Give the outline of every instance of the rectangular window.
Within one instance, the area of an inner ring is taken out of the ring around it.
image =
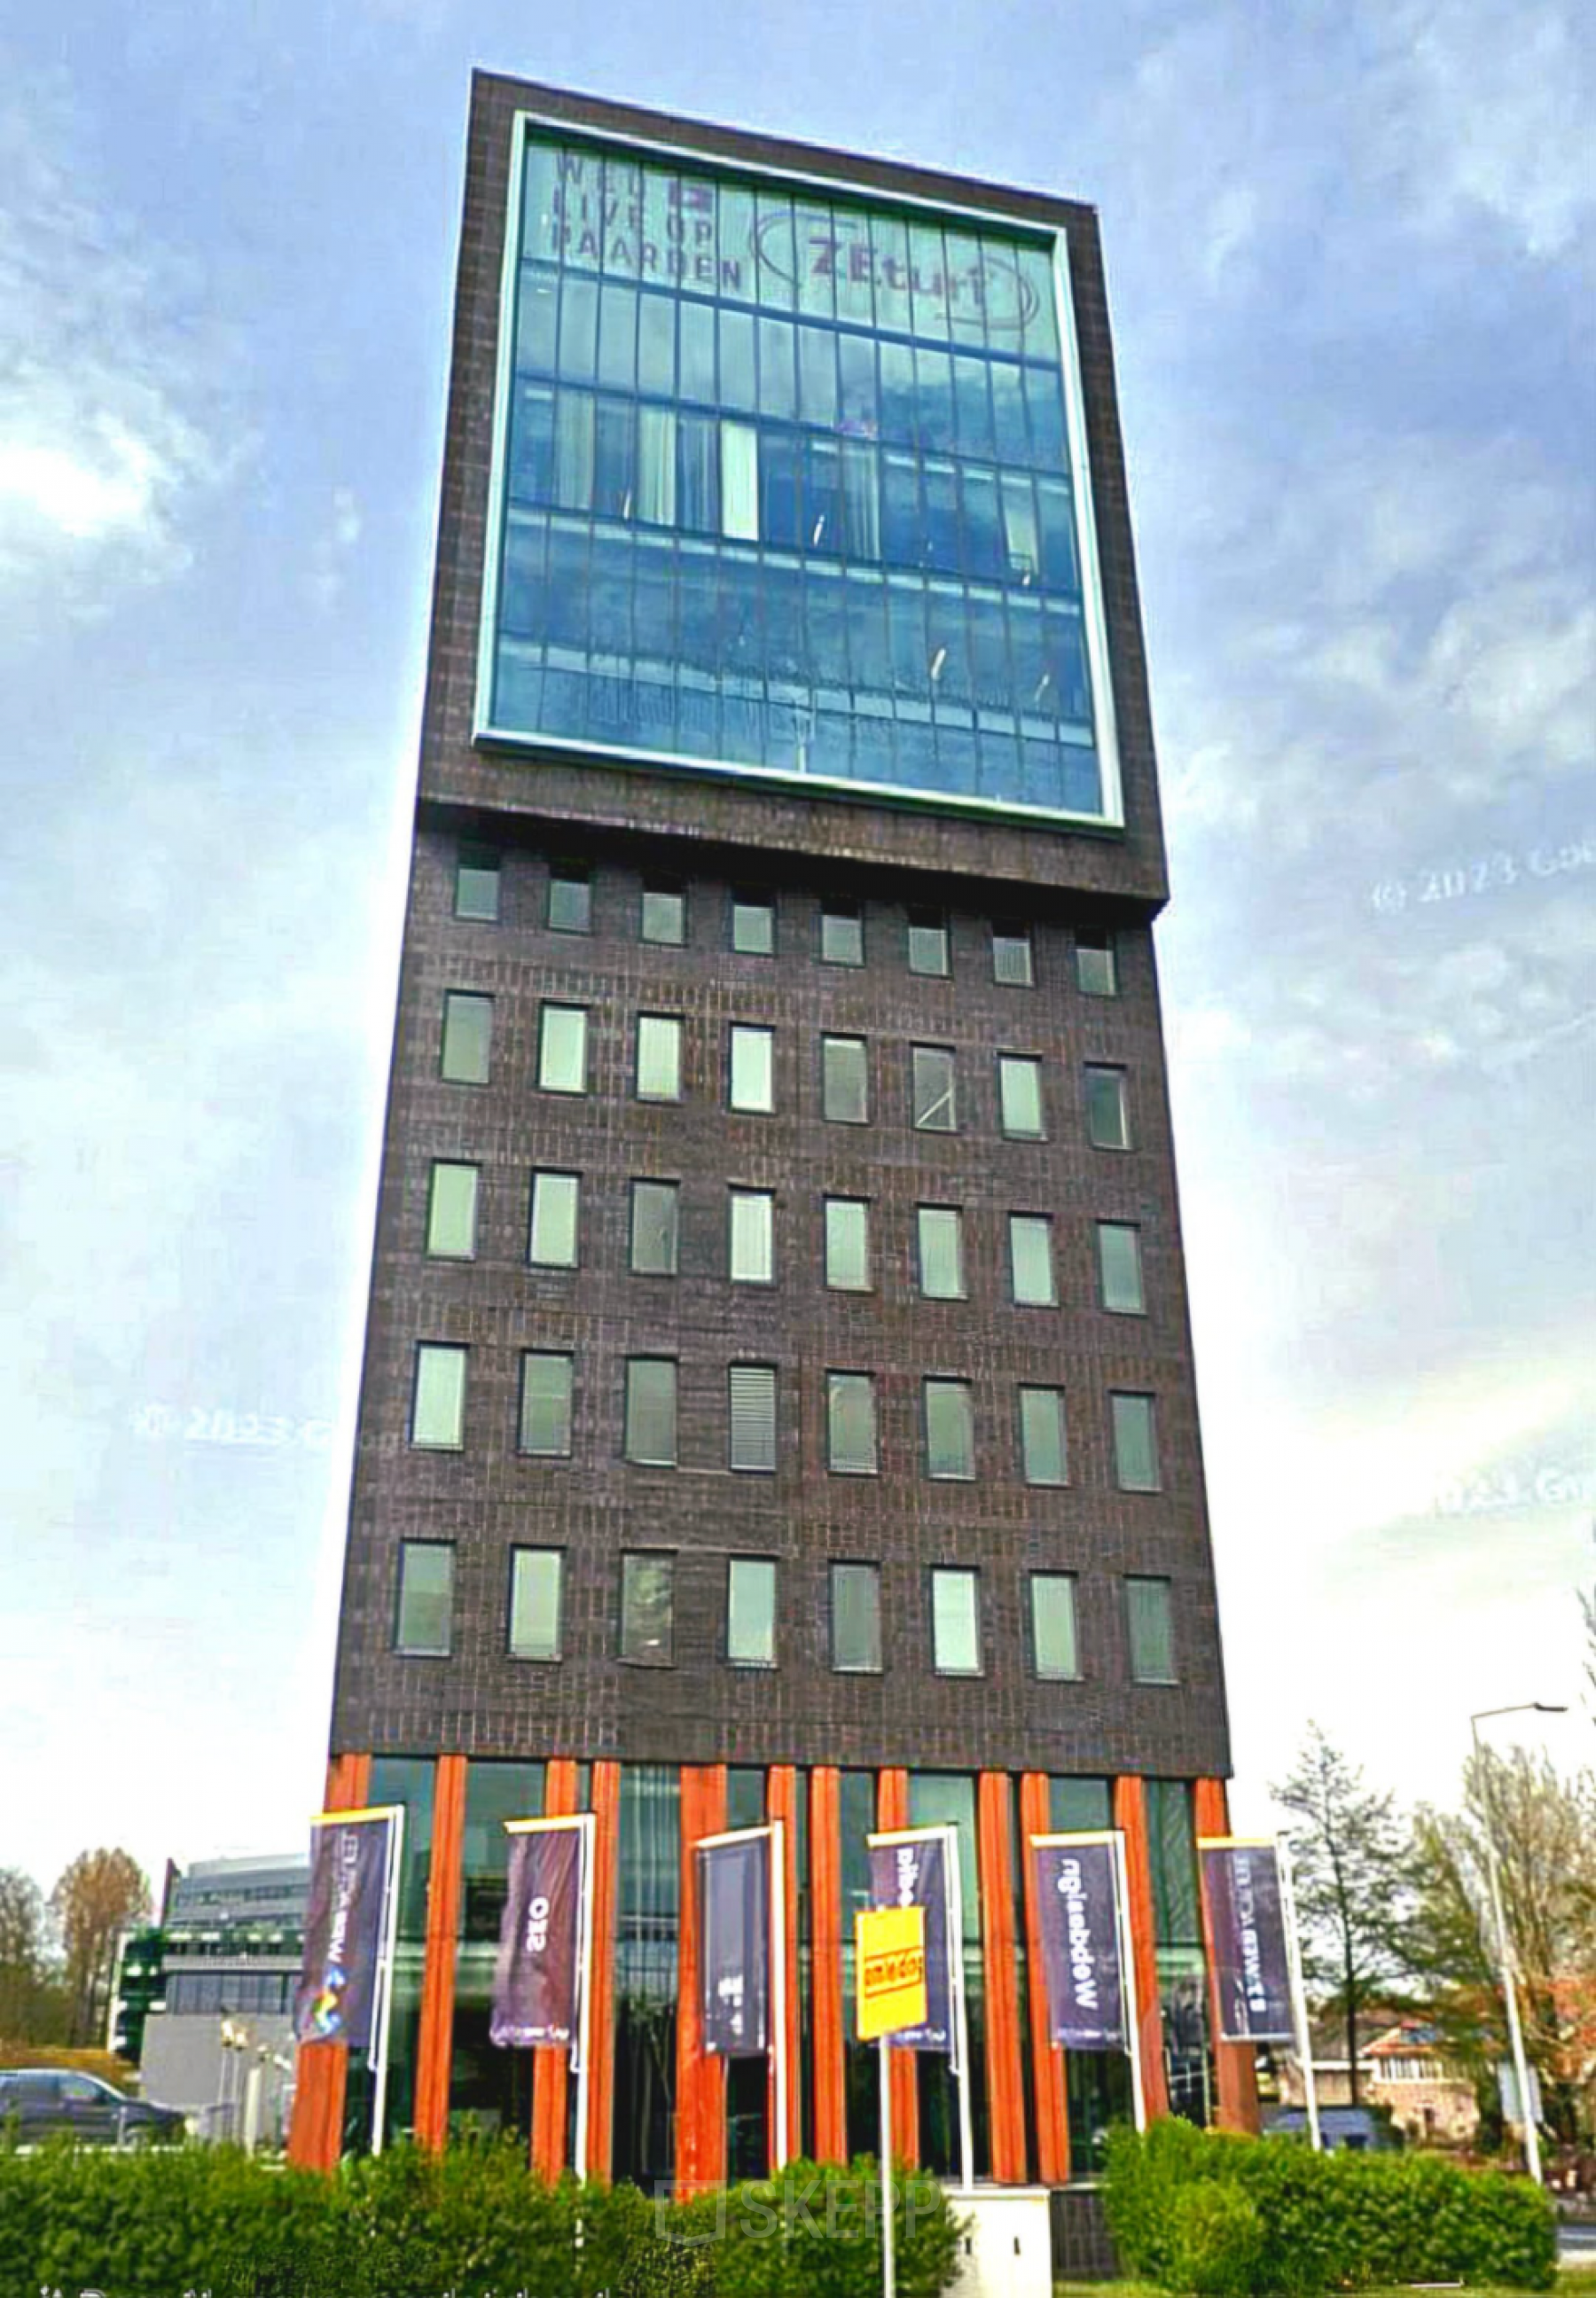
[[[587,1091],[587,1039],[588,1011],[583,1007],[545,1003],[541,1008],[538,1082],[543,1091],[582,1095]]]
[[[537,1266],[568,1268],[577,1266],[580,1182],[576,1174],[539,1170],[533,1173],[528,1249],[528,1262]]]
[[[563,1550],[547,1548],[517,1548],[512,1550],[509,1648],[512,1657],[554,1662],[561,1657]]]
[[[1157,1455],[1154,1397],[1145,1394],[1113,1393],[1111,1397],[1116,1482],[1121,1491],[1151,1492],[1160,1489],[1160,1473]]]
[[[681,1100],[682,1021],[674,1017],[645,1014],[638,1016],[636,1047],[636,1094],[639,1100],[673,1102]]]
[[[770,898],[740,892],[732,896],[731,918],[732,946],[734,952],[746,955],[772,955],[775,951],[775,913],[773,902]]]
[[[418,1448],[455,1450],[462,1447],[466,1385],[467,1349],[461,1345],[421,1343],[417,1348],[410,1442]]]
[[[949,938],[946,919],[938,912],[914,909],[909,913],[907,930],[907,970],[918,975],[947,976],[950,971]]]
[[[624,1552],[622,1558],[620,1657],[624,1661],[668,1666],[673,1661],[674,1597],[674,1556],[660,1553]]]
[[[772,1668],[776,1665],[775,1637],[777,1583],[777,1565],[773,1559],[734,1556],[728,1559],[726,1656],[730,1666]]]
[[[993,975],[996,982],[1007,986],[1033,986],[1034,978],[1032,942],[1029,930],[1022,926],[995,924],[992,930]]]
[[[823,1115],[830,1122],[861,1124],[868,1122],[869,1112],[867,1040],[857,1037],[823,1036],[822,1042]]]
[[[730,1106],[735,1111],[770,1114],[773,1110],[773,1030],[763,1027],[732,1024],[730,1030]]]
[[[759,533],[758,507],[758,435],[754,426],[724,419],[720,426],[722,533],[730,540],[757,541]]]
[[[675,1277],[678,1269],[678,1233],[679,1185],[674,1182],[639,1179],[633,1183],[631,1199],[630,1268],[634,1274]]]
[[[399,1653],[413,1656],[448,1656],[451,1651],[454,1550],[451,1544],[408,1542],[401,1544],[397,1625],[395,1643]]]
[[[954,1053],[947,1049],[916,1046],[911,1048],[913,1124],[915,1129],[952,1133],[956,1130],[955,1068]]]
[[[1074,1575],[1066,1574],[1036,1573],[1030,1575],[1030,1620],[1033,1661],[1037,1675],[1045,1680],[1072,1680],[1079,1676]]]
[[[520,1452],[535,1457],[565,1458],[571,1453],[573,1360],[567,1352],[525,1352],[522,1357],[522,1373],[519,1445]]]
[[[1063,1486],[1067,1481],[1066,1421],[1063,1392],[1055,1388],[1027,1385],[1019,1390],[1021,1465],[1024,1482],[1034,1486]]]
[[[982,1673],[980,1625],[979,1574],[972,1569],[938,1567],[931,1572],[933,1666],[938,1674],[972,1675]]]
[[[728,1265],[731,1282],[767,1285],[774,1282],[773,1251],[773,1193],[734,1188],[729,1192]]]
[[[495,922],[500,917],[500,858],[495,850],[474,846],[462,846],[459,850],[455,875],[454,913],[457,918],[478,922]]]
[[[830,1197],[824,1200],[824,1253],[825,1284],[830,1289],[868,1291],[871,1287],[868,1202],[857,1199]]]
[[[1118,995],[1116,953],[1113,934],[1106,932],[1076,934],[1076,972],[1078,988],[1081,994],[1109,998]]]
[[[925,1298],[955,1299],[964,1297],[961,1209],[950,1207],[920,1206],[915,1210],[920,1290]]]
[[[1116,1068],[1088,1066],[1085,1071],[1087,1136],[1092,1145],[1111,1150],[1126,1150],[1130,1146],[1127,1108],[1125,1071]]]
[[[556,867],[550,873],[548,889],[547,923],[551,930],[577,934],[589,934],[591,925],[591,878],[588,871]]]
[[[635,1464],[674,1467],[677,1455],[677,1366],[674,1360],[657,1358],[628,1358],[625,1371],[624,1451],[626,1459]]]
[[[776,1468],[776,1368],[766,1365],[734,1365],[729,1368],[729,1467],[734,1471],[773,1475]]]
[[[431,1167],[426,1232],[426,1251],[429,1256],[471,1259],[475,1252],[479,1169],[474,1164],[434,1161]]]
[[[1011,1214],[1008,1222],[1013,1297],[1017,1305],[1056,1306],[1057,1297],[1053,1253],[1051,1219],[1046,1216]]]
[[[827,905],[821,913],[820,949],[822,963],[857,968],[864,963],[864,919],[862,911],[857,905]]]
[[[686,935],[685,896],[682,889],[658,886],[645,886],[642,893],[641,920],[641,938],[646,942],[674,946],[684,945]]]
[[[862,1373],[831,1372],[827,1375],[828,1441],[828,1467],[835,1474],[873,1475],[877,1472],[876,1417],[873,1376]]]
[[[474,993],[451,991],[445,994],[441,1058],[441,1076],[447,1081],[484,1086],[489,1082],[492,1009],[492,997]]]
[[[831,1664],[835,1672],[881,1673],[882,1666],[879,1566],[873,1564],[832,1563],[830,1571]]]
[[[1100,1221],[1096,1226],[1102,1303],[1106,1310],[1128,1314],[1145,1313],[1139,1231],[1136,1226]]]
[[[1166,1578],[1128,1576],[1125,1582],[1131,1679],[1141,1683],[1166,1684],[1177,1682],[1174,1660],[1170,1583]]]
[[[1046,1132],[1042,1099],[1042,1064],[1039,1059],[1011,1054],[998,1054],[998,1074],[1000,1120],[1002,1132],[1011,1138],[1044,1139]]]
[[[972,1480],[975,1472],[972,1393],[969,1383],[930,1377],[923,1382],[923,1399],[926,1474],[935,1480]]]

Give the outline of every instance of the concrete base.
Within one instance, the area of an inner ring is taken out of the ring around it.
[[[1048,2189],[1041,2188],[979,2186],[970,2195],[949,2187],[949,2200],[957,2215],[970,2221],[962,2246],[960,2277],[953,2286],[954,2298],[1052,2298],[1053,2280]]]

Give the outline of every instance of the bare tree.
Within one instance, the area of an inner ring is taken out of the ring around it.
[[[50,1904],[60,1925],[65,1964],[65,1980],[71,2008],[71,2041],[80,2044],[100,2039],[114,1973],[118,1939],[123,1929],[148,1914],[152,1902],[147,1878],[126,1850],[102,1848],[80,1853],[65,1870],[54,1889]]]

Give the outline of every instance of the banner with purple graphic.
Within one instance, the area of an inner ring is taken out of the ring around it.
[[[1212,1943],[1213,1981],[1222,2039],[1234,2042],[1290,2041],[1294,2034],[1286,1926],[1276,1847],[1271,1843],[1206,1839],[1198,1844]]]
[[[332,2042],[361,2050],[372,2047],[393,1832],[393,1813],[384,1810],[326,1815],[312,1823],[310,1869],[302,1970],[294,1997],[293,2032],[302,2043]]]
[[[1128,2046],[1121,1952],[1116,1847],[1112,1837],[1034,1838],[1031,1844],[1050,2038],[1054,2045],[1073,2051],[1125,2050]]]
[[[876,1908],[919,1905],[925,1910],[924,1939],[928,2009],[925,2025],[896,2032],[890,2038],[892,2046],[952,2055],[954,2051],[953,1976],[950,1965],[947,1847],[943,1830],[871,1839],[869,1849],[872,1905]]]
[[[734,2059],[764,2055],[770,2046],[771,1834],[766,1829],[756,1832],[703,1842],[697,1851],[700,1920],[699,1981],[703,2046],[707,2054]]]
[[[571,2046],[578,2028],[583,1875],[583,1823],[575,1819],[570,1823],[516,1830],[512,1834],[505,1904],[493,1980],[490,2038],[501,2047]]]

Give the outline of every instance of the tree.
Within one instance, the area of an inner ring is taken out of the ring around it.
[[[1302,1823],[1292,1834],[1292,1852],[1306,1979],[1326,1988],[1328,2001],[1344,2019],[1352,2103],[1359,2103],[1358,2021],[1362,2011],[1388,1999],[1404,1971],[1400,1933],[1410,1878],[1408,1837],[1395,1814],[1392,1794],[1378,1795],[1364,1787],[1362,1773],[1331,1746],[1316,1723],[1312,1724],[1289,1781],[1270,1790],[1276,1800]]]
[[[70,2040],[79,2044],[98,2039],[103,2030],[114,1971],[118,1939],[123,1929],[149,1914],[152,1896],[146,1877],[125,1850],[103,1848],[79,1854],[63,1872],[52,1893],[51,1903],[61,1930],[70,2014]]]
[[[0,2037],[14,2045],[54,2043],[65,2040],[66,2022],[64,1996],[53,1970],[45,1902],[37,1884],[19,1869],[0,1869]]]

